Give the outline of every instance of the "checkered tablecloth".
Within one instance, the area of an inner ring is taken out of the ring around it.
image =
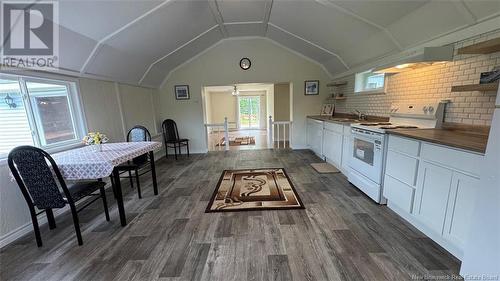
[[[160,148],[162,144],[159,142],[124,142],[122,143],[108,143],[102,145],[102,151],[96,151],[94,147],[88,146],[70,150],[51,155],[57,164],[64,178],[70,180],[79,180],[105,178],[111,174],[115,166],[122,164],[136,157]]]

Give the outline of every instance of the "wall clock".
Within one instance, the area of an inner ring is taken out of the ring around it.
[[[248,70],[251,66],[251,62],[249,58],[242,58],[240,61],[240,68],[244,70]]]

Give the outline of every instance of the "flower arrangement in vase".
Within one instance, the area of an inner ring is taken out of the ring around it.
[[[89,132],[83,139],[83,143],[86,145],[90,145],[94,146],[96,151],[102,151],[102,144],[106,143],[109,140],[106,135],[102,134],[99,132]]]

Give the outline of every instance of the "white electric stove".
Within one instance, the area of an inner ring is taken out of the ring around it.
[[[430,103],[392,104],[390,112],[390,118],[388,122],[370,122],[351,124],[352,138],[352,152],[349,162],[350,169],[348,177],[349,181],[375,201],[380,204],[385,204],[386,200],[383,196],[383,175],[385,168],[385,163],[388,138],[387,133],[388,130],[430,128],[437,128],[441,127],[443,119],[445,103],[440,102]]]

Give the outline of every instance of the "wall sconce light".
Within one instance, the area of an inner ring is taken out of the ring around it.
[[[15,103],[13,98],[8,94],[7,94],[4,99],[5,105],[6,103],[9,107],[9,108],[13,109],[17,107],[17,104]]]

